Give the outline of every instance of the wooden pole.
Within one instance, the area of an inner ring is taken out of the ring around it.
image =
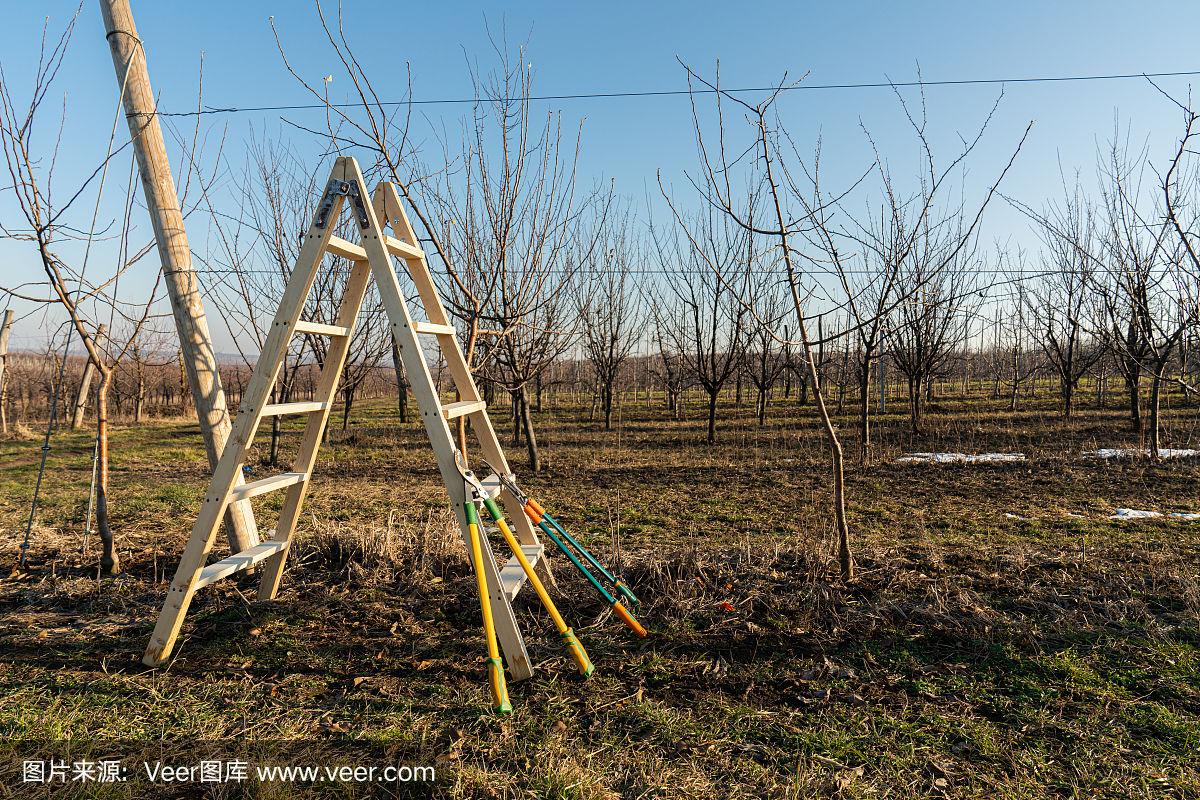
[[[82,426],[86,412],[91,385],[95,375],[96,365],[89,357],[85,363],[74,405],[70,425],[70,430],[76,430]],[[107,325],[102,323],[97,330],[96,343],[98,347],[102,347],[107,333]]]
[[[211,467],[216,465],[232,427],[218,371],[218,365],[199,290],[173,178],[149,78],[144,49],[138,37],[129,0],[99,0],[119,89],[124,88],[122,99],[135,150],[148,211],[154,229],[160,261],[180,341],[181,350],[196,411]],[[258,544],[258,533],[249,500],[230,504],[225,520],[227,537],[235,553]]]
[[[13,323],[13,311],[9,309],[4,312],[3,321],[0,325],[0,434],[7,434],[7,384],[5,375],[10,333]]]

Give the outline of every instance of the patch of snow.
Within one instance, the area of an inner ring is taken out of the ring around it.
[[[1019,514],[1011,514],[1007,511],[1003,514],[1010,519],[1014,519],[1019,520],[1023,522],[1032,522],[1034,517],[1023,517]]]
[[[1143,448],[1100,448],[1093,451],[1084,451],[1083,458],[1106,459],[1150,457],[1150,450]],[[1160,459],[1188,458],[1200,456],[1200,450],[1192,449],[1181,449],[1159,448]]]
[[[985,453],[977,454],[955,453],[911,453],[898,458],[896,463],[912,464],[917,463],[935,463],[939,464],[954,463],[1000,463],[1023,462],[1027,459],[1024,453]]]
[[[1195,520],[1200,519],[1200,513],[1182,512],[1171,512],[1168,516],[1175,518],[1186,520]]]
[[[1117,508],[1114,514],[1110,515],[1107,519],[1116,520],[1125,520],[1140,519],[1157,518],[1162,516],[1161,512],[1126,508]]]

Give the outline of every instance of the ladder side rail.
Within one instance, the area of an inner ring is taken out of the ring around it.
[[[449,320],[432,277],[426,257],[405,259],[405,264],[421,298],[426,314],[430,321],[439,324],[449,324]],[[457,337],[438,337],[448,369],[463,401],[481,399]],[[488,414],[471,415],[471,425],[485,460],[494,467],[507,473],[511,470]],[[400,239],[416,245],[417,239],[395,185],[389,182],[379,184],[383,194],[383,211]],[[499,495],[506,514],[515,524],[519,541],[523,544],[531,545],[540,544],[535,529],[526,516],[519,501],[506,490]],[[537,568],[542,578],[550,583],[554,582],[546,559],[538,559]]]
[[[291,471],[303,473],[307,478],[289,488],[281,510],[272,540],[289,542],[295,530],[311,480],[312,473],[352,341],[354,329],[371,277],[371,268],[368,261],[354,262],[338,311],[336,324],[347,329],[346,334],[331,340],[329,349],[317,381],[315,396],[326,398],[325,409],[310,415]],[[262,569],[258,596],[260,600],[270,600],[277,594],[289,547],[267,558]]]

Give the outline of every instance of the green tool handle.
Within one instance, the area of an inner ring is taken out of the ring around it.
[[[555,533],[550,526],[543,521],[537,524],[567,557],[571,562],[588,580],[592,585],[613,608],[618,617],[639,637],[647,637],[647,631],[624,607],[595,577],[581,562],[578,558]]]
[[[572,563],[610,605],[616,603],[616,599],[596,578],[546,522],[542,521],[537,524],[567,557]]]
[[[563,538],[573,546],[616,590],[620,595],[635,605],[640,605],[640,602],[631,590],[630,590],[570,534],[561,526],[553,516],[544,512],[543,519],[551,524]]]

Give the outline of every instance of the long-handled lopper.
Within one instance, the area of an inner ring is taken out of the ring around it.
[[[615,592],[635,605],[639,602],[633,592],[604,566],[557,522],[544,508],[520,489],[513,477],[498,470],[484,462],[488,469],[496,474],[504,487],[513,495],[522,506],[526,516],[548,536],[612,608],[615,614],[639,637],[645,637],[648,633],[613,593],[609,591],[581,561],[580,555],[612,586]],[[572,547],[579,553],[573,552]]]
[[[488,594],[487,577],[483,570],[483,544],[480,538],[483,534],[479,525],[479,514],[475,507],[475,502],[469,495],[463,505],[467,518],[467,532],[471,542],[471,563],[475,568],[475,581],[479,588],[479,604],[483,612],[483,632],[487,642],[487,653],[488,681],[492,689],[492,710],[499,714],[508,714],[512,712],[512,704],[508,700],[508,686],[504,680],[504,665],[500,660],[500,646],[496,641],[496,629],[492,619],[492,601]],[[467,495],[473,494],[474,489],[464,472],[464,484],[468,490]]]
[[[467,468],[460,452],[456,454],[456,463],[474,497],[468,504],[474,512],[474,501],[481,502],[521,566],[528,580],[551,617],[562,640],[574,660],[581,675],[586,679],[594,672],[594,666],[572,628],[567,625],[552,600],[548,592],[525,555],[518,540],[509,527],[501,510],[471,470]]]

